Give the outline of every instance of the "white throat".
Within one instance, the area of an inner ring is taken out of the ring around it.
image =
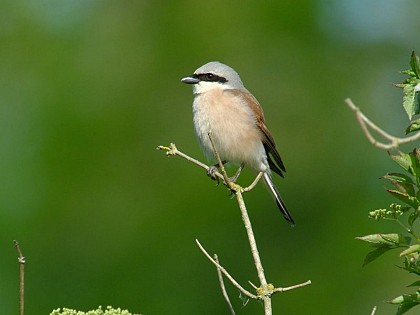
[[[198,83],[193,85],[193,94],[200,94],[205,93],[209,91],[216,90],[221,89],[219,90],[235,89],[227,83],[222,84],[217,82],[212,82],[202,81]]]

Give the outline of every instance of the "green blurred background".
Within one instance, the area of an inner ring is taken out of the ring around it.
[[[400,263],[396,251],[363,268],[361,264],[369,247],[353,238],[367,233],[399,231],[395,225],[370,221],[366,213],[391,202],[378,178],[386,172],[397,169],[384,152],[368,144],[343,100],[349,96],[376,122],[398,136],[408,124],[401,105],[401,91],[390,86],[404,77],[397,71],[408,68],[410,51],[418,49],[419,5],[417,1],[363,0],[307,1],[110,1],[2,0],[0,8],[0,314],[18,313],[18,262],[12,239],[19,240],[26,259],[26,308],[28,314],[47,314],[57,306],[86,310],[107,305],[119,306],[142,314],[229,314],[221,294],[215,270],[193,242],[197,237],[210,253],[217,253],[222,263],[240,283],[258,282],[237,205],[223,186],[215,187],[203,170],[179,158],[168,158],[155,147],[175,142],[179,149],[206,162],[196,142],[192,125],[192,91],[179,80],[210,60],[218,60],[236,68],[249,90],[259,99],[288,171],[285,179],[274,179],[297,223],[295,228],[288,227],[263,186],[245,196],[268,280],[281,287],[311,280],[313,285],[273,297],[274,314],[368,314],[378,304],[377,314],[394,314],[396,309],[382,301],[413,291],[404,287],[417,279],[392,265]],[[238,291],[228,283],[228,290],[238,314],[263,314],[262,304],[252,301],[243,307]],[[246,171],[239,183],[245,185],[253,179]]]

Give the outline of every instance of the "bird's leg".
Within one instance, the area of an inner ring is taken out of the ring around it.
[[[241,172],[243,169],[245,165],[245,163],[242,163],[238,169],[235,175],[234,176],[229,178],[229,181],[233,183],[235,183],[239,176],[240,176]]]
[[[215,165],[210,166],[207,171],[207,177],[208,175],[211,179],[219,181],[217,180],[219,180],[217,176],[215,174],[219,169],[219,164],[215,164]],[[223,165],[227,163],[228,162],[224,160],[223,162],[222,160]]]

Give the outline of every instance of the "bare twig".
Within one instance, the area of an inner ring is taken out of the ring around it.
[[[375,305],[374,308],[372,310],[371,315],[374,315],[376,312],[377,307]]]
[[[219,270],[230,280],[233,285],[239,289],[242,293],[250,298],[255,299],[257,299],[257,296],[251,293],[245,289],[228,273],[224,267],[223,267],[211,257],[198,240],[196,239],[197,244],[200,249],[205,255],[217,268]]]
[[[230,300],[228,295],[224,284],[223,277],[221,270],[218,268],[217,267],[217,271],[219,282],[221,287],[222,293],[229,307],[230,311],[232,315],[236,315],[236,314]],[[219,266],[220,264],[217,254],[214,254],[214,260]]]
[[[251,190],[257,185],[264,173],[262,172],[260,172],[254,180],[249,186],[244,188],[243,191],[246,192],[250,191]]]
[[[208,171],[210,167],[202,162],[197,160],[178,150],[175,144],[173,143],[172,143],[168,146],[158,146],[157,149],[160,150],[165,150],[167,156],[175,156],[177,155],[201,167]],[[218,177],[219,179],[224,180],[223,175],[220,173],[216,171],[215,173],[214,171],[214,175]]]
[[[355,114],[358,122],[363,132],[369,141],[375,146],[382,149],[389,150],[398,148],[401,144],[405,144],[420,139],[420,131],[411,136],[403,138],[396,137],[389,134],[369,120],[352,101],[349,97],[344,101],[348,106]],[[388,141],[388,143],[381,142],[375,139],[373,135],[370,133],[369,128]]]
[[[20,315],[24,315],[24,274],[25,258],[22,253],[20,246],[17,240],[14,240],[13,242],[17,250],[18,254],[18,260],[20,268],[20,272],[19,291],[19,298],[20,296],[19,303]]]
[[[276,288],[274,289],[274,293],[281,292],[279,293],[284,292],[295,289],[303,287],[311,284],[311,281],[309,280],[307,281],[302,283],[287,287],[283,288]]]

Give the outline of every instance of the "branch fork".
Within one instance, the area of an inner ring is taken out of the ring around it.
[[[258,287],[250,283],[255,290],[256,294],[251,293],[240,285],[227,271],[219,262],[216,254],[214,259],[210,255],[204,248],[196,238],[197,245],[207,258],[216,266],[223,295],[230,308],[231,314],[235,314],[231,303],[225,289],[222,274],[244,295],[251,299],[258,300],[262,300],[264,304],[264,315],[272,315],[271,296],[276,293],[280,293],[312,284],[310,280],[299,284],[284,288],[277,288],[272,284],[267,282],[261,261],[252,227],[242,194],[251,190],[257,185],[263,174],[261,171],[252,183],[248,186],[244,188],[230,180],[227,174],[222,161],[213,142],[212,132],[210,131],[208,134],[220,170],[213,173],[218,179],[223,180],[224,185],[235,195],[240,209],[242,218],[247,234],[258,277],[261,285]],[[211,168],[203,163],[185,154],[177,149],[175,144],[171,143],[170,146],[158,146],[157,149],[167,151],[166,156],[173,156],[177,155],[203,168],[207,171]]]

